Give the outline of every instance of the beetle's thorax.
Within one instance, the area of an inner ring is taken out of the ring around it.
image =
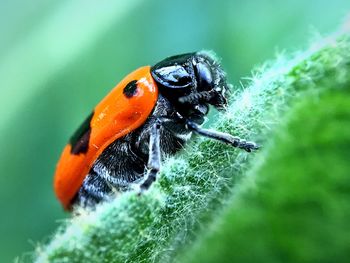
[[[176,107],[167,99],[160,94],[159,95],[158,100],[154,110],[146,122],[139,130],[134,133],[139,135],[137,135],[137,139],[135,143],[135,147],[141,149],[144,154],[148,154],[148,146],[150,130],[155,121],[158,120],[162,123],[160,132],[162,133],[161,140],[161,146],[162,152],[166,155],[172,154],[181,149],[186,142],[186,141],[190,139],[192,132],[186,128],[186,123],[181,119]]]

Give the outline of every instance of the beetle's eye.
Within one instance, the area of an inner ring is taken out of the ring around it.
[[[195,67],[195,71],[197,82],[198,83],[197,86],[199,91],[207,91],[212,89],[213,87],[213,80],[212,73],[209,66],[206,63],[202,62],[198,62]]]
[[[183,66],[177,65],[171,65],[173,66],[168,66],[159,68],[154,70],[153,72],[153,76],[155,77],[158,82],[164,86],[177,89],[180,88],[184,88],[192,84],[192,79],[190,74],[186,70]]]

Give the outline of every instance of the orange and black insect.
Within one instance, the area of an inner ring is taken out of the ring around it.
[[[156,179],[161,164],[162,156],[173,154],[181,149],[193,132],[231,145],[245,150],[249,152],[258,148],[255,143],[246,141],[225,133],[204,129],[200,127],[211,105],[219,109],[224,109],[227,102],[229,87],[226,80],[226,75],[217,61],[209,52],[197,52],[170,57],[152,66],[141,67],[127,76],[95,107],[93,111],[74,134],[65,147],[58,163],[55,174],[54,185],[56,195],[66,210],[75,205],[92,207],[101,201],[109,199],[115,191],[127,191],[133,183],[139,183],[141,191],[147,190]]]

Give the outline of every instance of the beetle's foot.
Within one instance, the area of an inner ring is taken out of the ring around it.
[[[139,190],[138,188],[137,195],[139,196],[141,195],[150,188],[150,187],[155,181],[159,170],[157,169],[151,169],[147,174],[146,178],[139,186]]]
[[[251,151],[257,150],[261,147],[260,146],[256,144],[257,143],[251,141],[247,141],[243,139],[239,139],[235,142],[237,142],[236,148],[237,147],[244,150],[248,152],[253,152]]]

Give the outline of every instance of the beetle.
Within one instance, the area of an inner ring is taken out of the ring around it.
[[[238,138],[226,133],[201,128],[210,105],[220,110],[225,109],[231,85],[227,83],[226,75],[215,56],[209,52],[202,51],[169,57],[152,66],[141,67],[127,76],[95,107],[93,111],[71,137],[64,149],[56,168],[54,179],[54,185],[55,193],[65,209],[69,210],[76,205],[84,207],[93,207],[102,201],[107,200],[116,192],[122,192],[131,189],[131,185],[137,183],[141,192],[147,190],[156,179],[159,172],[163,156],[173,154],[179,151],[191,137],[193,133],[214,139],[249,152],[258,149],[257,144]]]

